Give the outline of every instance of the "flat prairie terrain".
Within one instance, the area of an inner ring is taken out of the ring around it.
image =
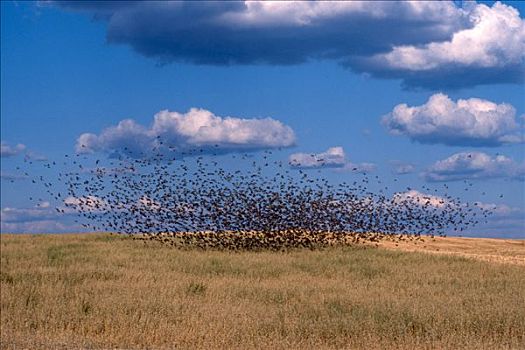
[[[279,252],[235,252],[179,250],[153,242],[146,242],[105,234],[79,234],[75,235],[1,235],[0,313],[1,349],[96,349],[100,348],[153,349],[247,349],[254,348],[285,349],[459,349],[525,349],[525,241],[448,238],[425,238],[425,242],[380,242],[376,245]]]
[[[434,238],[424,237],[424,241],[395,240],[397,241],[382,240],[377,245],[377,247],[412,252],[420,252],[451,255],[471,258],[500,263],[516,264],[525,266],[525,240],[511,239],[471,238],[445,237],[436,237]]]

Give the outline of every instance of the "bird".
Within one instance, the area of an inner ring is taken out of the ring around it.
[[[414,188],[406,186],[406,192],[386,196],[392,190],[387,185],[374,192],[368,188],[371,183],[383,184],[378,175],[370,176],[365,172],[352,173],[358,178],[349,182],[333,183],[319,175],[312,176],[306,168],[271,160],[275,155],[271,151],[227,154],[218,144],[182,150],[157,136],[155,146],[137,153],[126,147],[116,151],[117,156],[107,161],[98,158],[87,165],[89,158],[66,157],[66,167],[71,165],[71,169],[59,173],[59,181],[53,182],[41,177],[39,182],[56,201],[64,201],[65,193],[76,200],[57,207],[57,215],[65,215],[73,210],[78,216],[77,221],[87,229],[109,231],[175,247],[194,247],[199,249],[262,250],[279,250],[297,248],[312,248],[367,242],[377,242],[382,239],[419,239],[421,234],[444,235],[446,231],[463,231],[478,223],[477,217],[489,218],[491,209],[466,207],[459,199],[446,194],[435,203],[435,197],[408,195]],[[48,165],[54,169],[58,164],[54,161]],[[422,190],[431,191],[428,186]]]

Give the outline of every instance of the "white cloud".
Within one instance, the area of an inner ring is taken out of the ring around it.
[[[45,201],[38,203],[36,206],[36,207],[41,208],[50,208],[50,202],[46,201]]]
[[[406,135],[411,139],[423,143],[439,143],[449,145],[489,146],[495,146],[507,143],[518,143],[524,141],[516,116],[516,111],[513,106],[505,103],[498,104],[490,101],[476,98],[459,99],[456,103],[445,94],[439,93],[431,96],[427,102],[420,106],[411,107],[406,104],[399,104],[388,114],[382,118],[382,122],[393,135]]]
[[[510,206],[504,203],[499,204],[479,202],[459,202],[449,196],[445,197],[425,193],[412,189],[407,191],[394,194],[392,198],[393,203],[410,203],[421,207],[430,206],[439,210],[456,209],[475,214],[471,219],[478,222],[476,224],[465,228],[461,231],[448,230],[446,234],[458,234],[476,237],[507,237],[523,238],[523,234],[525,227],[525,212],[523,208]]]
[[[110,210],[111,209],[107,203],[102,199],[96,196],[90,195],[78,197],[69,196],[64,199],[65,208],[60,208],[65,211],[63,212],[70,213],[89,212],[96,213]]]
[[[475,202],[475,205],[480,208],[485,210],[489,210],[496,216],[505,217],[513,215],[519,213],[523,212],[523,210],[517,207],[512,207],[508,205],[504,204],[487,203],[481,202]]]
[[[399,192],[393,195],[392,199],[393,203],[405,203],[409,202],[423,206],[428,205],[437,208],[442,208],[452,205],[450,201],[442,197],[423,193],[413,189],[403,192]]]
[[[62,215],[54,209],[56,208],[51,208],[48,202],[43,202],[31,208],[20,208],[6,207],[2,208],[1,213],[1,221],[7,223],[14,223],[27,222],[48,220],[52,220],[57,218]]]
[[[77,216],[78,211],[68,204],[74,203],[74,200],[71,196],[64,200],[65,206],[54,207],[49,201],[43,201],[30,208],[25,208],[5,207],[1,209],[0,216],[0,228],[1,232],[10,233],[38,233],[61,232],[70,232],[85,231],[81,224],[72,223],[71,219]],[[86,206],[84,206],[82,211],[87,211]]]
[[[415,166],[412,164],[402,162],[398,161],[391,161],[390,163],[392,167],[392,173],[398,175],[403,175],[413,173],[415,170]]]
[[[369,18],[384,19],[392,18],[397,15],[408,21],[408,17],[416,17],[420,20],[439,21],[444,27],[438,28],[443,31],[449,31],[460,15],[452,4],[444,2],[440,3],[416,2],[399,2],[379,1],[375,2],[359,1],[337,2],[315,1],[291,1],[287,2],[267,1],[245,1],[245,5],[242,11],[227,12],[220,16],[221,20],[231,25],[238,25],[264,27],[282,26],[287,27],[299,27],[313,25],[321,23],[327,25],[326,21],[335,20],[356,15]]]
[[[375,170],[375,164],[369,163],[351,163],[346,157],[343,147],[338,146],[336,147],[332,147],[324,152],[318,153],[294,153],[289,156],[289,164],[292,168],[299,169],[336,168],[337,171],[372,172]]]
[[[46,161],[47,157],[43,156],[43,155],[27,149],[26,145],[19,143],[15,145],[11,145],[7,142],[3,141],[1,143],[0,157],[11,157],[16,156],[23,153],[25,161]]]
[[[24,157],[26,159],[24,160],[31,161],[29,160],[36,161],[47,161],[48,159],[47,157],[39,153],[38,153],[31,151],[27,151]]]
[[[9,145],[6,141],[1,141],[0,148],[0,156],[3,157],[10,157],[15,156],[25,151],[26,147],[24,144],[18,144],[13,146]]]
[[[65,224],[61,222],[54,220],[38,220],[40,221],[18,222],[7,222],[1,221],[0,226],[1,232],[6,233],[48,233],[69,232],[73,232],[80,231],[81,227],[78,225],[73,225]]]
[[[522,64],[525,56],[525,22],[521,19],[518,11],[514,8],[497,2],[491,7],[481,4],[473,6],[469,12],[469,20],[471,27],[455,32],[450,40],[442,42],[432,42],[421,47],[415,46],[395,46],[391,52],[374,57],[391,68],[418,71],[430,70],[449,65],[453,65],[467,68],[471,66],[488,68]]]
[[[492,213],[485,218],[479,218],[479,224],[463,232],[465,235],[477,237],[483,236],[490,237],[495,237],[516,238],[523,239],[525,230],[525,212],[524,208],[515,207],[504,204],[487,203],[479,202],[475,202],[475,206]]]
[[[374,172],[377,169],[376,164],[372,163],[365,162],[361,163],[357,163],[347,162],[344,166],[344,167],[337,169],[337,171],[344,172],[368,173]]]
[[[422,45],[407,44],[396,45],[388,52],[378,53],[365,57],[351,58],[348,64],[361,72],[368,72],[375,76],[390,78],[402,78],[405,86],[420,86],[434,88],[456,88],[481,84],[506,83],[522,83],[525,79],[525,22],[515,8],[496,2],[491,8],[484,4],[467,3],[465,7],[456,9],[466,18],[466,24],[445,40],[432,40]]]
[[[316,168],[339,167],[343,167],[347,162],[345,154],[343,147],[330,147],[327,151],[315,154],[315,153],[307,154],[309,153],[295,153],[289,156],[289,163],[291,167],[298,168]]]
[[[99,135],[84,133],[77,140],[76,150],[80,153],[119,151],[137,156],[143,154],[150,154],[155,148],[159,151],[182,151],[199,148],[224,152],[246,150],[252,150],[292,146],[295,142],[295,135],[292,129],[281,122],[271,118],[257,119],[247,119],[232,117],[220,117],[204,109],[191,108],[187,113],[172,112],[165,110],[155,114],[152,126],[148,128],[138,124],[131,119],[123,120],[116,125],[103,130]]]
[[[525,178],[525,164],[519,164],[509,158],[502,155],[497,155],[493,157],[485,153],[479,152],[461,152],[453,155],[443,160],[438,161],[431,166],[423,173],[424,177],[427,181],[452,181],[470,179],[480,179],[504,177],[523,181]]]
[[[162,63],[179,62],[219,65],[244,64],[268,64],[283,65],[298,64],[314,60],[331,60],[357,71],[388,78],[402,78],[406,86],[468,86],[498,82],[524,82],[524,23],[517,10],[510,6],[497,3],[490,7],[483,4],[467,3],[460,8],[451,1],[346,1],[340,2],[310,1],[162,2],[95,2],[61,1],[54,4],[66,9],[86,12],[107,23],[107,39],[109,43],[129,45],[140,54],[157,59]]]

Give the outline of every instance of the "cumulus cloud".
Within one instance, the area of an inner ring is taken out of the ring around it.
[[[392,198],[394,203],[405,203],[409,202],[423,206],[431,206],[437,208],[443,208],[447,206],[451,205],[450,201],[444,197],[427,194],[412,189],[407,191],[395,193]]]
[[[111,210],[110,206],[102,199],[96,196],[90,195],[78,197],[70,196],[64,199],[65,208],[61,209],[66,213],[72,213],[87,212],[98,213]]]
[[[20,154],[26,150],[26,146],[24,144],[10,145],[5,141],[1,141],[0,150],[0,156],[3,157],[11,157]]]
[[[1,210],[0,228],[1,232],[11,233],[29,232],[27,233],[59,232],[66,231],[67,225],[60,221],[61,214],[56,211],[44,202],[32,208],[18,208],[6,207]]]
[[[79,211],[75,204],[83,204],[82,209],[86,212],[86,196],[76,200],[72,197],[68,197],[63,204],[56,207],[47,201],[42,201],[32,207],[19,208],[13,207],[5,207],[0,210],[0,231],[6,233],[38,233],[61,232],[70,232],[83,231],[86,229],[80,224],[71,222],[73,218],[78,217]],[[90,196],[93,201],[99,200],[96,197]],[[100,209],[94,208],[93,212]]]
[[[15,145],[10,145],[7,141],[2,141],[1,144],[0,156],[3,158],[12,157],[22,154],[24,154],[24,160],[29,161],[46,161],[48,158],[41,154],[27,149],[26,145],[19,143]]]
[[[452,231],[446,233],[455,235],[459,233],[464,236],[483,237],[506,237],[523,238],[523,232],[525,232],[525,211],[523,208],[511,206],[503,203],[498,204],[481,202],[466,202],[460,203],[455,201],[449,197],[444,197],[430,194],[411,189],[407,191],[395,193],[392,197],[392,201],[404,203],[409,202],[415,205],[423,206],[430,206],[440,210],[450,208],[462,208],[467,211],[471,210],[476,211],[477,215],[476,220],[477,224],[460,231]]]
[[[7,222],[1,221],[0,226],[1,232],[6,233],[48,233],[69,232],[73,232],[80,231],[82,228],[78,225],[71,225],[67,224],[54,220],[38,220],[40,221],[18,222]]]
[[[424,178],[428,181],[453,181],[471,179],[503,178],[508,178],[521,181],[525,180],[525,164],[520,164],[505,156],[501,155],[491,156],[485,153],[479,152],[461,152],[453,155],[443,160],[438,161],[428,168],[423,174]]]
[[[377,169],[376,164],[372,163],[365,162],[361,163],[353,163],[348,161],[344,166],[344,167],[337,169],[337,171],[344,172],[368,173],[372,173]]]
[[[415,171],[415,167],[413,164],[401,162],[399,161],[391,161],[390,163],[392,167],[392,173],[398,175],[403,175],[412,173]]]
[[[519,125],[516,116],[516,110],[512,105],[504,103],[499,104],[478,98],[459,99],[456,103],[445,94],[439,93],[431,96],[425,104],[412,107],[405,104],[399,104],[389,113],[382,118],[382,124],[388,129],[391,134],[408,136],[411,140],[423,143],[452,145],[457,146],[497,146],[508,143],[519,143],[524,141],[523,130]]]
[[[525,208],[510,206],[506,204],[501,204],[477,202],[474,204],[480,208],[491,212],[491,215],[480,221],[479,225],[468,229],[463,234],[467,236],[471,236],[478,237],[482,236],[491,237],[495,237],[516,238],[523,239],[523,232],[525,232]]]
[[[289,156],[289,166],[295,169],[308,169],[331,168],[335,168],[339,171],[343,171],[364,172],[369,173],[375,170],[375,164],[369,163],[352,163],[347,158],[343,147],[338,146],[329,148],[327,151],[319,153],[294,153]]]
[[[68,9],[87,12],[107,22],[107,38],[110,43],[126,44],[145,56],[157,58],[164,62],[177,61],[216,65],[265,63],[270,64],[292,64],[301,63],[313,58],[326,58],[339,59],[349,55],[384,51],[397,44],[405,43],[420,44],[430,40],[444,40],[463,25],[464,17],[451,3],[379,2],[372,3],[355,1],[334,3],[320,1],[292,2],[247,1],[243,2],[130,2],[112,7],[100,2],[59,1],[57,5]],[[397,35],[383,36],[384,32],[395,28]]]
[[[271,118],[257,119],[247,119],[232,117],[220,117],[205,109],[192,108],[186,113],[171,112],[166,110],[157,113],[151,126],[147,127],[141,125],[130,119],[124,120],[113,126],[104,130],[98,135],[90,133],[84,133],[77,139],[76,150],[80,153],[105,152],[121,152],[134,156],[149,155],[154,149],[158,152],[182,152],[198,148],[209,151],[226,152],[244,151],[293,146],[295,142],[295,135],[292,129],[281,122]]]
[[[515,214],[523,212],[523,210],[517,207],[512,207],[508,205],[504,204],[487,203],[481,202],[475,202],[475,205],[482,209],[486,210],[490,210],[495,216],[506,217],[511,216]]]
[[[26,161],[47,161],[48,159],[46,156],[39,153],[37,153],[33,151],[27,151],[24,157]]]
[[[322,59],[333,60],[352,69],[387,78],[403,78],[406,85],[424,86],[435,85],[471,85],[494,82],[523,82],[524,38],[523,21],[515,8],[497,3],[490,7],[479,3],[458,7],[452,2],[430,2],[358,1],[336,2],[314,1],[281,2],[263,1],[228,2],[195,2],[191,1],[171,2],[133,2],[58,1],[56,5],[69,10],[85,12],[107,23],[107,39],[109,43],[129,45],[140,54],[154,58],[163,63],[178,61],[199,64],[225,65],[238,64],[266,64],[287,65]]]
[[[327,151],[315,154],[316,153],[295,153],[289,156],[289,163],[291,167],[296,168],[328,168],[332,167],[339,168],[344,166],[347,162],[345,154],[343,147],[330,147]]]
[[[18,208],[6,207],[2,208],[1,213],[1,218],[2,222],[8,223],[12,223],[29,222],[36,221],[53,220],[62,215],[53,208],[50,208],[45,201],[43,204],[37,205],[31,208]]]
[[[390,52],[377,54],[361,63],[377,75],[395,75],[405,78],[407,83],[417,85],[428,79],[428,84],[440,84],[452,87],[459,87],[464,84],[473,80],[478,83],[497,82],[514,82],[519,83],[524,81],[525,45],[525,22],[515,8],[497,2],[491,7],[481,4],[469,4],[464,10],[468,18],[469,26],[454,33],[449,40],[432,42],[424,45],[407,45],[395,46]],[[448,79],[451,75],[455,79]]]

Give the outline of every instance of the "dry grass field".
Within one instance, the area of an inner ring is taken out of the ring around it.
[[[423,242],[417,241],[393,241],[383,240],[376,245],[383,248],[413,252],[420,252],[451,255],[464,257],[499,263],[517,264],[525,267],[525,240],[511,239],[471,238],[445,237],[436,237],[433,239],[425,238]]]
[[[280,349],[356,348],[379,349],[525,349],[525,270],[523,241],[491,241],[439,238],[416,244],[381,242],[379,248],[362,246],[285,252],[234,252],[178,250],[152,242],[144,242],[102,234],[76,235],[1,235],[1,349],[139,348],[160,349],[261,348]],[[407,250],[424,250],[446,254],[432,254]]]

